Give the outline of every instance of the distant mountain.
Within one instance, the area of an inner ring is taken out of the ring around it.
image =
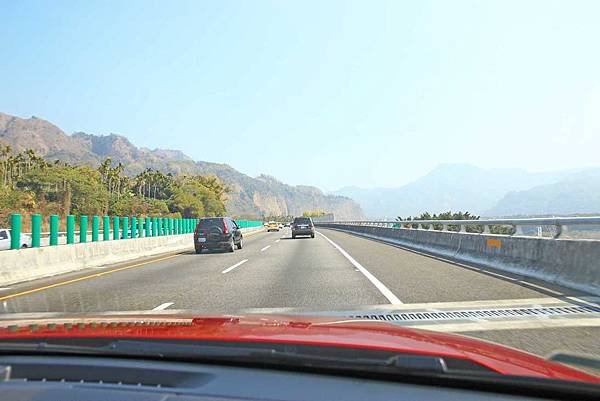
[[[126,174],[134,175],[149,167],[176,174],[187,173],[216,175],[233,190],[228,194],[227,209],[230,214],[240,216],[285,215],[297,215],[307,210],[321,209],[333,212],[338,219],[362,218],[363,214],[359,205],[351,199],[341,196],[326,195],[316,187],[287,185],[272,177],[263,175],[253,178],[242,173],[227,165],[202,161],[195,161],[179,150],[138,148],[123,136],[114,134],[102,136],[88,134],[80,132],[68,135],[50,122],[34,117],[24,119],[0,113],[0,143],[9,144],[14,150],[19,151],[31,148],[48,160],[60,160],[72,163],[85,163],[97,166],[108,157],[124,165]]]
[[[544,185],[558,182],[571,172],[532,173],[519,169],[484,169],[466,164],[441,164],[429,173],[413,182],[398,188],[384,188],[362,189],[354,187],[346,187],[334,192],[334,194],[347,196],[357,201],[362,207],[368,217],[377,218],[389,218],[413,216],[426,212],[436,213],[450,210],[457,211],[469,211],[475,214],[487,214],[496,204],[500,199],[510,191],[529,189],[537,185]]]
[[[569,174],[557,183],[536,186],[530,189],[519,191],[511,191],[499,200],[495,206],[488,210],[486,214],[495,216],[536,215],[559,215],[582,214],[593,214],[600,213],[600,169],[591,169]]]

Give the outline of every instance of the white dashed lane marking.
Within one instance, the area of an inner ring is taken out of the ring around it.
[[[245,259],[241,261],[226,269],[222,271],[223,274],[227,273],[240,266],[248,261],[248,259]]]

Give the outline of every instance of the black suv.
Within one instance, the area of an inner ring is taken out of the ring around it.
[[[313,239],[315,236],[315,231],[313,222],[311,218],[303,217],[296,217],[293,222],[291,226],[292,232],[292,238],[296,238],[296,236],[301,235],[310,235]]]
[[[233,253],[235,248],[242,249],[243,245],[243,237],[241,231],[233,219],[226,217],[216,217],[214,218],[204,218],[200,219],[194,232],[194,246],[197,254],[201,253],[203,249],[222,249]]]

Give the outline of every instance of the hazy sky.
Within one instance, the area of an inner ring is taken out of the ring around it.
[[[464,162],[486,167],[523,167],[534,171],[600,165],[600,1],[387,1],[210,1],[0,1],[0,111],[24,117],[33,115],[50,120],[69,133],[79,131],[98,134],[117,133],[126,135],[137,146],[181,149],[195,159],[227,163],[252,176],[265,172],[291,184],[311,184],[329,190],[345,186],[397,186],[419,177],[441,162]]]

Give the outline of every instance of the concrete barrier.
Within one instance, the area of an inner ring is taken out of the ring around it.
[[[92,242],[68,245],[3,251],[0,254],[0,287],[12,284],[75,271],[93,267],[99,267],[162,254],[178,252],[193,249],[193,234],[176,235],[101,242]],[[263,227],[242,228],[244,235],[250,235],[257,232],[263,231]]]
[[[451,232],[397,228],[320,223],[317,227],[326,227],[355,233],[368,237],[385,241],[453,260],[510,272],[594,294],[600,294],[600,240],[566,239],[559,239]]]

